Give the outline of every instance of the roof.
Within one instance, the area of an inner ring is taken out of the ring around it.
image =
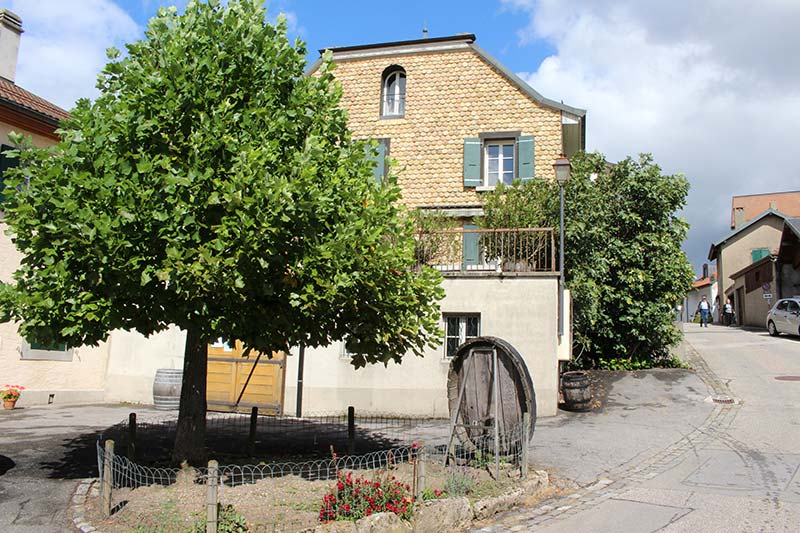
[[[763,219],[769,216],[775,216],[785,221],[788,217],[786,215],[776,210],[770,208],[763,212],[758,216],[738,228],[721,240],[711,245],[708,256],[708,260],[716,260],[717,248],[740,233],[753,226]]]
[[[60,121],[69,117],[69,113],[63,109],[40,97],[18,86],[12,82],[4,78],[0,77],[0,104],[5,104],[22,110],[23,111],[36,116],[40,119],[55,125]]]
[[[695,289],[701,288],[712,284],[712,278],[708,277],[704,277],[697,280],[692,284],[692,288]]]
[[[469,48],[506,78],[530,98],[541,105],[566,112],[584,118],[587,110],[570,106],[544,97],[524,81],[487,52],[473,43],[476,39],[474,34],[466,33],[452,36],[380,43],[341,47],[334,47],[320,50],[320,55],[329,49],[334,55],[356,56],[363,55],[376,56],[383,50],[388,54],[395,53],[429,53],[433,51],[441,51],[459,48]],[[320,57],[306,69],[306,75],[314,72],[322,62]]]
[[[785,218],[785,227],[788,227],[795,235],[800,240],[800,218],[796,217],[792,218]]]
[[[800,216],[800,191],[785,191],[781,192],[764,193],[747,195],[733,196],[731,204],[731,228],[735,228],[735,212],[737,208],[742,208],[744,212],[745,221],[749,220],[766,210],[770,209],[774,204],[774,209],[790,216],[796,217]]]
[[[730,279],[735,279],[745,274],[762,266],[763,265],[772,261],[772,257],[773,256],[769,255],[753,263],[734,273],[729,276]]]

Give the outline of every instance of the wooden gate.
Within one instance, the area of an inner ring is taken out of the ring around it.
[[[274,352],[270,358],[253,350],[244,358],[244,347],[240,341],[236,341],[235,346],[220,342],[208,345],[207,386],[207,406],[209,411],[242,412],[249,412],[255,405],[261,414],[282,414],[285,377],[285,352]]]

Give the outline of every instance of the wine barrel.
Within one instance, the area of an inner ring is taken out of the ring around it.
[[[590,410],[592,397],[588,376],[586,372],[578,371],[571,371],[563,373],[561,378],[564,401],[564,407],[566,410],[582,412]]]
[[[451,416],[458,409],[455,433],[462,444],[469,449],[479,448],[478,441],[494,438],[494,382],[492,370],[493,364],[492,350],[496,350],[498,359],[498,413],[499,431],[501,435],[511,434],[522,427],[523,413],[530,413],[530,435],[532,436],[535,424],[536,412],[535,394],[532,380],[525,363],[518,351],[509,343],[499,338],[486,336],[473,339],[460,346],[450,365],[448,380],[448,397]],[[503,452],[507,446],[514,446],[513,442],[503,438],[499,444]],[[463,381],[464,387],[460,406],[457,402]]]
[[[158,369],[156,372],[153,385],[153,391],[154,407],[159,410],[176,410],[179,408],[182,383],[183,369]]]

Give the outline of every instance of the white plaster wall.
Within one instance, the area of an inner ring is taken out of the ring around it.
[[[768,216],[739,233],[722,246],[722,259],[723,267],[722,274],[725,278],[721,280],[723,288],[723,294],[730,294],[734,282],[729,276],[752,264],[751,252],[755,249],[767,248],[771,251],[777,251],[780,245],[784,224],[784,220],[776,216]]]
[[[162,368],[171,369],[183,368],[183,358],[185,342],[185,332],[173,326],[166,330],[148,337],[134,331],[115,330],[110,336],[108,364],[105,380],[106,385],[105,400],[109,402],[123,402],[147,404],[153,404],[152,390],[154,378],[157,370]]]
[[[683,314],[687,321],[693,321],[694,316],[697,311],[699,303],[704,295],[705,295],[712,306],[712,314],[713,322],[719,322],[721,309],[717,300],[718,292],[718,284],[714,281],[712,284],[696,289],[691,289],[687,295],[687,304],[688,316],[684,310]],[[724,305],[724,301],[721,303]]]
[[[441,304],[441,313],[481,313],[481,334],[499,337],[511,343],[523,357],[533,380],[539,417],[556,415],[558,394],[557,275],[530,277],[476,277],[446,278],[443,283],[446,295]],[[373,365],[356,371],[343,356],[340,343],[328,347],[306,350],[304,370],[303,414],[341,412],[350,405],[365,411],[441,417],[449,416],[446,390],[449,361],[445,359],[443,346],[426,351],[424,357],[406,356],[401,364]],[[297,349],[293,349],[287,363],[285,414],[294,414],[297,390]]]
[[[18,333],[18,326],[14,323],[1,323],[0,328],[0,386],[7,384],[23,385],[25,389],[19,401],[20,406],[43,404],[49,402],[51,393],[53,404],[75,403],[88,403],[102,401],[108,348],[107,343],[102,343],[97,347],[81,347],[72,350],[72,361],[37,361],[21,359],[23,340]],[[12,274],[19,266],[22,257],[13,244],[10,237],[5,234],[6,224],[0,222],[0,280],[6,283],[12,282]]]

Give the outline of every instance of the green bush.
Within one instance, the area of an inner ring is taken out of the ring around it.
[[[472,492],[475,488],[477,482],[473,474],[472,475],[466,467],[459,468],[457,467],[453,467],[445,482],[445,492],[450,495],[457,496],[464,496]]]
[[[236,511],[232,505],[225,505],[220,507],[218,517],[218,533],[249,533],[250,529],[244,517]],[[205,533],[207,524],[207,517],[203,517],[195,523],[191,533]]]
[[[402,483],[393,477],[389,478],[388,474],[378,475],[373,479],[358,477],[354,478],[352,472],[345,474],[340,472],[335,487],[323,497],[323,501],[319,514],[320,522],[326,522],[340,520],[357,520],[361,518],[382,512],[393,512],[403,519],[410,520],[413,510],[413,499],[410,486]]]

